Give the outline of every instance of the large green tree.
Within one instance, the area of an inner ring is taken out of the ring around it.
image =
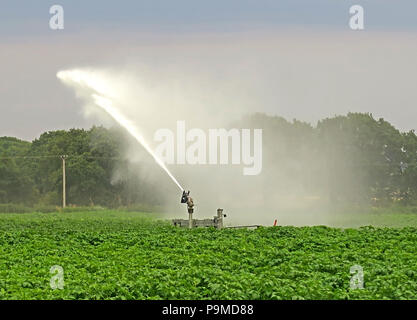
[[[370,113],[350,113],[345,116],[336,116],[319,121],[316,126],[295,120],[291,122],[279,117],[258,113],[247,116],[231,125],[237,128],[263,128],[263,170],[257,180],[269,193],[271,197],[284,193],[310,195],[326,198],[333,202],[375,202],[383,203],[397,201],[408,203],[417,201],[417,138],[414,131],[402,133],[384,119],[374,119]],[[129,146],[136,145],[135,152],[142,150],[121,128],[94,127],[89,130],[75,129],[46,132],[32,142],[28,142],[9,137],[0,138],[0,203],[15,203],[57,205],[61,204],[62,176],[62,166],[61,155],[67,155],[67,203],[77,205],[99,205],[112,207],[142,204],[159,204],[158,187],[146,180],[147,168],[140,163],[133,163],[125,157],[129,152]]]

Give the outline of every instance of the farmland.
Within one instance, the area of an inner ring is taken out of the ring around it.
[[[95,212],[0,214],[0,299],[417,299],[417,215],[411,214],[386,215],[370,218],[366,221],[380,221],[383,227],[364,227],[353,229],[332,228],[323,226],[305,227],[265,227],[254,230],[240,229],[227,229],[219,231],[212,229],[177,229],[149,214],[103,210]],[[353,265],[360,265],[364,272],[364,288],[352,290],[349,286],[351,275],[349,271]],[[64,273],[64,289],[51,289],[50,282],[51,277],[50,268],[55,265],[62,266]],[[387,222],[404,220],[405,224],[397,223],[398,228],[386,228]]]

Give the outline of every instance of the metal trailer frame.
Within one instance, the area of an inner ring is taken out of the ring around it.
[[[223,209],[219,208],[218,210],[217,208],[217,216],[214,216],[213,219],[193,219],[192,215],[193,214],[189,212],[189,219],[174,219],[172,220],[172,224],[177,227],[191,228],[202,227],[213,227],[217,229],[222,229],[224,228],[223,223],[223,218],[227,216],[223,213]]]

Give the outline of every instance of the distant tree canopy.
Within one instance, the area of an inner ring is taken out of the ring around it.
[[[375,120],[371,114],[353,113],[322,120],[315,126],[295,120],[290,123],[283,118],[258,113],[246,116],[232,125],[236,128],[263,128],[263,183],[272,188],[290,190],[327,197],[331,201],[364,202],[375,202],[386,203],[394,201],[408,203],[417,201],[417,137],[413,131],[402,133],[383,119]],[[154,195],[158,193],[158,187],[148,183],[142,177],[140,163],[133,164],[125,158],[128,137],[121,129],[113,128],[94,127],[89,130],[76,129],[47,132],[31,143],[10,137],[0,137],[0,203],[19,203],[27,205],[59,205],[61,201],[62,179],[62,162],[58,155],[68,155],[67,168],[67,198],[69,204],[82,205],[98,205],[112,207],[142,204],[159,204]],[[118,178],[114,180],[115,170]]]
[[[417,200],[417,137],[413,131],[402,133],[384,119],[374,119],[370,113],[349,113],[345,116],[337,116],[319,121],[315,127],[296,120],[289,122],[280,117],[273,117],[258,113],[246,117],[238,124],[242,127],[262,128],[264,133],[263,146],[263,173],[266,177],[265,184],[288,190],[325,197],[332,202],[378,203],[383,204],[395,201],[409,203]],[[284,181],[281,186],[275,181]]]
[[[60,205],[62,200],[62,161],[59,155],[68,155],[69,157],[66,163],[67,179],[67,198],[69,204],[84,205],[99,205],[111,207],[135,204],[141,204],[152,198],[146,193],[154,191],[151,186],[142,184],[135,165],[127,165],[127,161],[124,157],[127,136],[119,130],[100,127],[94,127],[87,131],[82,129],[61,130],[45,133],[31,143],[8,137],[0,138],[0,203],[22,203],[26,205]],[[113,176],[116,169],[123,178],[114,181]]]

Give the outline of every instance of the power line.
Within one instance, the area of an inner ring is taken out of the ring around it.
[[[51,156],[45,155],[42,155],[38,156],[14,156],[0,157],[0,160],[22,159],[33,159],[52,158],[61,158],[61,155],[55,155]],[[118,159],[127,160],[126,158],[120,157],[115,157],[95,156],[75,155],[68,155],[67,158],[77,158],[96,159]]]
[[[0,157],[0,159],[18,159],[30,159],[47,158],[58,158],[61,156],[10,156],[6,157]]]

